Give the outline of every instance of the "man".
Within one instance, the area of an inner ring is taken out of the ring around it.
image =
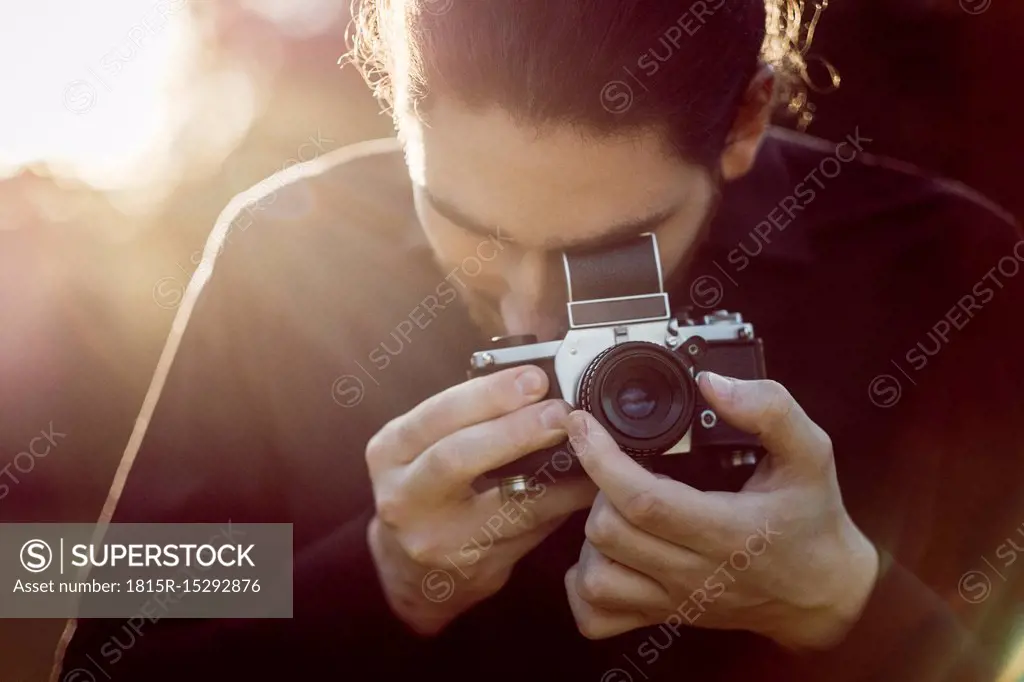
[[[474,680],[991,680],[1007,643],[1018,572],[1005,560],[997,578],[990,561],[1024,519],[1017,487],[1024,464],[1020,393],[1024,242],[1014,223],[967,190],[870,156],[870,131],[854,130],[837,146],[771,129],[768,120],[796,54],[784,49],[777,6],[757,0],[707,2],[568,0],[364,2],[355,56],[393,112],[401,140],[366,143],[263,184],[230,205],[214,232],[164,359],[174,357],[113,521],[295,523],[294,620],[146,622],[141,630],[116,621],[82,621],[63,664],[102,679],[210,679],[261,676]],[[624,243],[642,233],[655,233],[673,306],[741,312],[763,338],[770,381],[741,381],[702,373],[698,389],[724,421],[759,438],[769,453],[739,492],[708,480],[697,486],[653,474],[625,455],[592,416],[546,396],[548,379],[529,365],[465,382],[469,356],[496,333],[559,339],[566,329],[566,283],[560,255]],[[479,484],[480,475],[568,437],[588,478],[541,478],[511,500]]]

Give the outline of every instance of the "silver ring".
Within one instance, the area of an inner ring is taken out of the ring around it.
[[[520,493],[526,493],[529,488],[529,479],[523,475],[517,475],[515,476],[502,478],[499,485],[503,501],[510,501],[513,495]]]

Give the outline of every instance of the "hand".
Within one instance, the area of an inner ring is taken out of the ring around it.
[[[580,631],[589,638],[603,638],[663,622],[677,633],[680,626],[752,630],[791,648],[827,648],[837,643],[857,620],[873,588],[878,572],[878,552],[853,522],[842,504],[829,436],[811,420],[783,387],[773,381],[738,381],[703,372],[698,378],[700,389],[718,415],[737,428],[759,436],[768,453],[740,493],[703,492],[666,477],[652,475],[620,450],[609,434],[591,415],[577,411],[567,417],[566,430],[584,468],[601,489],[586,525],[586,540],[578,563],[566,574],[567,595]]]
[[[535,367],[523,366],[472,379],[432,397],[385,425],[369,442],[366,453],[377,509],[368,529],[368,541],[383,588],[393,611],[419,634],[434,635],[458,615],[504,586],[515,563],[558,527],[572,512],[591,506],[597,488],[587,478],[547,486],[534,479],[528,489],[504,502],[498,488],[476,493],[472,483],[484,473],[541,448],[556,445],[567,437],[561,425],[570,408],[560,400],[539,401],[548,391],[547,374]]]

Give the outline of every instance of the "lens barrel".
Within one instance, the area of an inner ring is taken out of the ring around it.
[[[676,445],[691,427],[695,410],[697,387],[685,362],[671,350],[650,342],[633,341],[614,346],[604,351],[593,360],[581,376],[578,393],[578,405],[592,414],[610,433],[625,453],[636,456],[659,455]]]

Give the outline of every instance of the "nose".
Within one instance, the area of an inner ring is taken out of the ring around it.
[[[506,331],[509,335],[535,334],[540,342],[562,338],[567,328],[567,316],[566,309],[567,293],[561,254],[542,251],[528,251],[516,262],[508,265],[504,275],[508,288],[500,303],[500,310]]]

